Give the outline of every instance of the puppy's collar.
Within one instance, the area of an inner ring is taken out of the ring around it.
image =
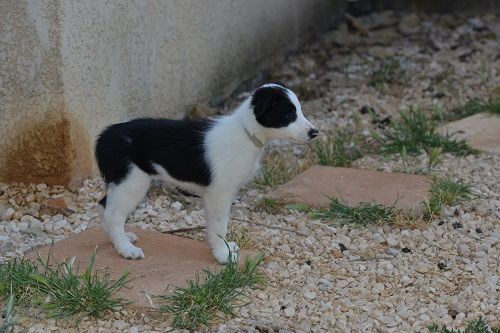
[[[250,133],[244,126],[243,128],[248,137],[256,147],[260,149],[261,148],[264,146],[264,143],[258,139],[255,135]]]

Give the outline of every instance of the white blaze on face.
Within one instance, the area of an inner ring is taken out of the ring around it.
[[[301,142],[306,142],[310,139],[308,135],[309,130],[316,128],[305,118],[302,112],[301,106],[299,101],[297,97],[292,90],[286,89],[288,97],[296,109],[297,119],[286,128],[290,130],[291,139]]]

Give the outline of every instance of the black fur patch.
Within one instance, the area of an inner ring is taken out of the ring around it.
[[[251,103],[256,119],[262,126],[270,128],[278,128],[285,127],[296,120],[297,118],[296,108],[289,98],[286,89],[282,87],[272,86],[267,87],[262,87],[253,92]]]
[[[99,168],[106,182],[118,184],[126,177],[133,163],[150,175],[158,174],[153,167],[153,163],[160,165],[174,178],[180,181],[190,182],[206,186],[210,184],[211,178],[210,167],[205,159],[204,148],[205,133],[210,129],[213,121],[209,120],[203,120],[197,121],[185,120],[152,119],[144,118],[109,126],[99,137],[96,144],[96,157]]]

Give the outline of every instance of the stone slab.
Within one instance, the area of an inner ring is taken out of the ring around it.
[[[289,202],[304,203],[314,207],[327,207],[330,202],[330,198],[334,197],[353,205],[363,202],[374,202],[384,205],[391,205],[395,203],[395,207],[416,213],[420,213],[422,209],[421,203],[427,197],[430,186],[430,181],[426,176],[395,173],[390,173],[350,168],[340,168],[324,166],[313,166],[308,169],[271,193],[273,198],[281,198]]]
[[[216,270],[224,267],[215,261],[207,243],[173,235],[133,228],[125,228],[135,233],[139,238],[136,245],[142,248],[145,254],[145,258],[138,260],[127,260],[118,255],[101,228],[95,227],[68,238],[55,243],[51,250],[49,245],[37,250],[42,258],[47,258],[49,251],[51,252],[51,261],[60,263],[69,258],[76,256],[75,263],[80,262],[80,269],[85,268],[92,253],[96,248],[95,269],[101,269],[108,268],[112,279],[117,279],[124,271],[128,271],[133,279],[129,284],[130,289],[121,289],[117,295],[133,302],[131,306],[146,309],[158,306],[158,302],[153,296],[166,294],[166,289],[172,290],[175,286],[182,287],[186,286],[186,280],[194,278],[197,273],[202,273],[204,269]],[[239,253],[242,258],[248,255],[255,255],[255,252],[243,251]],[[28,254],[28,258],[36,257],[36,251]],[[151,301],[147,295],[151,296]]]
[[[441,133],[446,133],[453,134],[453,137],[459,139],[466,139],[472,148],[482,151],[493,153],[500,154],[500,116],[486,113],[480,113],[472,116],[449,123],[440,128]]]

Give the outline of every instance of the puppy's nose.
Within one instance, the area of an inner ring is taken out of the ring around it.
[[[316,129],[313,128],[309,130],[308,133],[308,137],[311,139],[315,138],[318,134],[320,132]]]

